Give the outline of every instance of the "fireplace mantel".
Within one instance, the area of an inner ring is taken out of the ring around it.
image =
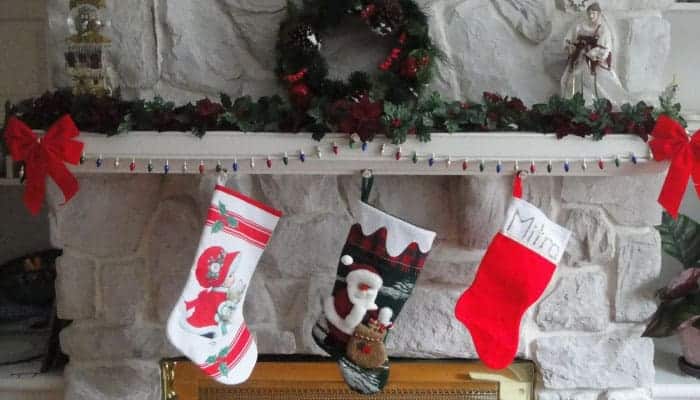
[[[534,162],[538,174],[552,176],[604,176],[658,173],[666,168],[665,164],[652,162],[648,146],[642,139],[633,135],[610,135],[599,141],[572,136],[561,139],[552,134],[510,132],[490,133],[433,133],[431,142],[423,143],[412,137],[403,145],[394,145],[385,138],[378,138],[364,146],[358,143],[351,148],[347,134],[329,134],[320,142],[313,139],[311,134],[223,132],[209,132],[202,139],[182,132],[133,132],[111,137],[84,132],[79,138],[85,143],[85,163],[71,168],[74,172],[80,174],[111,173],[149,173],[147,166],[151,163],[153,173],[164,173],[167,165],[168,173],[199,173],[201,164],[206,171],[214,170],[218,164],[230,171],[236,161],[238,174],[346,175],[370,168],[375,175],[436,175],[509,174],[518,169],[529,170]],[[289,159],[288,166],[283,163],[285,153]],[[136,168],[132,171],[129,166],[133,161]],[[300,161],[303,152],[305,162]],[[547,168],[551,162],[551,173]]]

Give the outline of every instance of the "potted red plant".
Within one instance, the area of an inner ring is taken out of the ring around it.
[[[663,248],[666,253],[683,263],[684,271],[657,294],[661,302],[657,310],[648,323],[644,336],[649,337],[667,337],[675,334],[679,334],[683,355],[679,361],[680,369],[690,375],[700,378],[700,224],[684,215],[675,220],[668,215],[664,215],[663,222],[657,229],[661,232]]]

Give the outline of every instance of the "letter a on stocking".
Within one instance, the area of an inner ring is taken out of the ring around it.
[[[481,263],[474,282],[468,290],[458,300],[455,311],[456,316],[469,330],[480,358],[488,366],[494,369],[503,369],[510,365],[514,359],[518,348],[520,327],[523,313],[539,299],[548,285],[565,250],[571,234],[569,231],[549,220],[545,214],[531,204],[521,199],[522,191],[521,177],[516,175],[514,187],[514,197],[508,210],[504,227],[493,239]]]

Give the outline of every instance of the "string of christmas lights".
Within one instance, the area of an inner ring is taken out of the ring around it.
[[[197,160],[189,159],[158,159],[159,168],[151,158],[141,166],[137,165],[137,159],[132,156],[128,169],[132,172],[137,172],[140,167],[147,172],[168,174],[174,172],[204,174],[208,171],[223,171],[242,172],[241,163],[247,163],[249,170],[284,168],[289,167],[292,162],[302,164],[315,161],[331,161],[356,162],[360,167],[363,162],[391,161],[405,165],[407,169],[412,165],[426,165],[431,168],[455,171],[473,172],[477,170],[482,174],[492,168],[498,174],[506,172],[505,164],[512,164],[512,171],[526,170],[533,174],[544,171],[551,175],[555,170],[555,164],[568,174],[578,167],[584,172],[594,168],[604,172],[607,168],[619,168],[627,162],[636,165],[653,159],[652,154],[640,155],[633,153],[607,155],[599,157],[565,158],[544,158],[540,157],[530,158],[498,157],[471,157],[411,151],[405,151],[403,146],[383,144],[379,145],[378,153],[371,154],[367,142],[358,147],[356,142],[351,141],[348,150],[344,150],[335,142],[324,145],[316,145],[314,153],[308,154],[302,149],[292,153],[238,156],[232,155],[227,161],[206,159]],[[360,159],[341,158],[348,151],[357,154],[369,154],[374,158]],[[105,157],[101,154],[92,157],[97,169],[106,168]],[[120,156],[111,157],[113,170],[119,170],[122,165]],[[81,159],[81,164],[87,163],[91,158],[85,153]],[[171,161],[179,164],[174,171],[171,166]],[[190,168],[191,163],[197,163],[197,169]]]

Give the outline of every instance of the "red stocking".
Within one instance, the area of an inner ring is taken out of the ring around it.
[[[529,203],[521,199],[522,187],[521,178],[517,175],[514,186],[514,197],[508,211],[504,228],[495,236],[482,261],[473,284],[458,300],[455,311],[456,317],[469,329],[479,356],[486,365],[494,369],[503,369],[511,364],[517,352],[521,320],[525,311],[540,298],[550,281],[567,245],[571,233],[548,219],[541,211]]]

